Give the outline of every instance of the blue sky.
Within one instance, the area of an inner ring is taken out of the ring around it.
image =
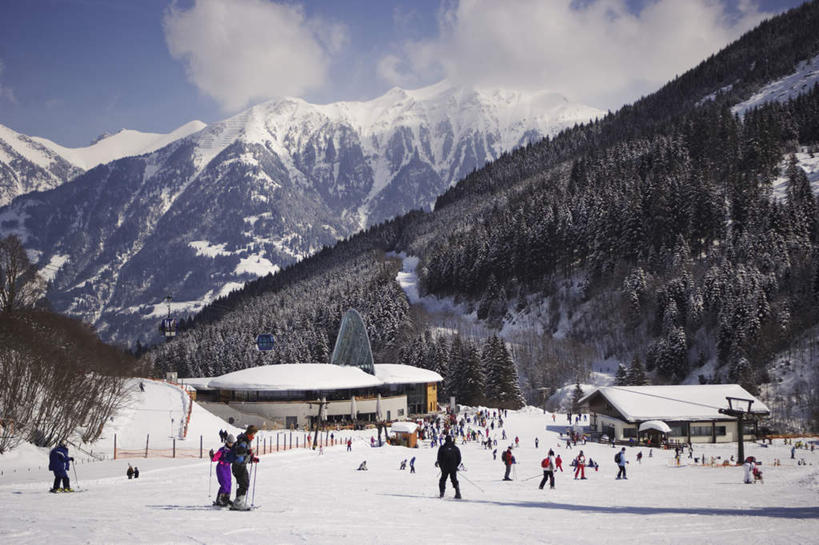
[[[100,133],[124,128],[165,133],[191,120],[218,121],[254,103],[281,95],[300,96],[315,102],[371,99],[396,86],[415,88],[446,78],[456,84],[560,91],[569,99],[611,110],[652,91],[755,26],[760,20],[802,3],[796,0],[307,0],[301,3],[263,0],[0,0],[0,123],[25,134],[46,137],[66,146],[84,146]]]

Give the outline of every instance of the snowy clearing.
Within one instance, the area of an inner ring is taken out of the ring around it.
[[[262,542],[266,543],[357,544],[416,543],[435,537],[437,542],[483,544],[512,543],[632,544],[638,536],[652,543],[734,543],[738,544],[815,543],[819,525],[819,455],[801,449],[791,461],[790,448],[777,439],[771,448],[746,443],[746,453],[763,461],[765,484],[743,485],[741,467],[703,467],[684,457],[681,467],[673,465],[673,451],[655,449],[650,459],[646,448],[627,448],[628,480],[617,482],[613,448],[600,444],[579,445],[570,450],[559,439],[567,418],[530,407],[510,414],[504,424],[508,439],[504,441],[498,428],[490,432],[498,437],[498,461],[477,442],[460,445],[466,471],[459,472],[463,500],[454,500],[450,483],[444,500],[437,498],[436,449],[393,447],[371,448],[368,441],[374,430],[356,432],[351,453],[343,447],[327,448],[324,454],[302,449],[264,455],[258,467],[255,492],[256,512],[234,512],[210,507],[217,488],[215,477],[210,483],[208,460],[145,458],[79,464],[71,485],[85,492],[77,494],[48,494],[52,476],[45,468],[48,452],[26,445],[0,458],[0,543],[37,544],[59,537],[60,543],[125,544]],[[139,442],[146,432],[169,438],[169,413],[182,414],[182,401],[174,387],[146,381],[146,393],[134,392],[129,409],[119,414],[97,447],[104,451],[115,429],[124,442]],[[218,447],[218,429],[236,430],[195,405],[191,417],[188,440],[198,445],[200,433],[206,434],[205,449]],[[539,490],[540,461],[550,447],[563,457],[565,473],[558,472],[555,490]],[[585,481],[571,478],[569,460],[581,450],[600,464],[600,471],[589,470]],[[514,481],[504,483],[500,451],[518,436],[521,445],[515,451]],[[694,446],[694,456],[736,456],[736,444]],[[416,474],[399,470],[400,461],[416,456]],[[141,478],[129,481],[124,474],[129,462],[140,467]],[[362,460],[367,460],[368,472],[355,471]],[[771,466],[775,457],[783,461],[780,467]],[[635,456],[641,449],[644,457],[638,464]],[[808,465],[795,465],[801,457]]]

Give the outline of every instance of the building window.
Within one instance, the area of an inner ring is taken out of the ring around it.
[[[398,409],[398,415],[399,417],[403,417],[405,414],[405,413],[404,409]]]
[[[624,427],[623,430],[623,437],[626,438],[636,438],[637,436],[637,428],[631,427]]]
[[[707,426],[691,426],[691,436],[701,436],[708,437],[712,436],[712,426],[705,425]],[[715,426],[716,436],[726,436],[726,426]]]

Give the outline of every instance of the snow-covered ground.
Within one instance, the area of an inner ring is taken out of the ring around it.
[[[84,493],[52,495],[47,492],[52,480],[45,451],[26,445],[0,458],[0,543],[39,544],[57,539],[62,544],[254,543],[365,544],[436,542],[455,544],[602,543],[734,543],[816,543],[819,522],[819,453],[796,452],[808,465],[798,466],[781,439],[768,449],[755,444],[746,445],[746,453],[763,460],[765,485],[743,485],[740,467],[702,467],[685,458],[681,467],[673,465],[673,452],[656,450],[650,459],[647,449],[628,448],[628,481],[615,481],[614,448],[590,443],[567,450],[559,435],[566,423],[566,416],[545,414],[535,408],[510,413],[505,423],[506,442],[495,428],[499,450],[519,436],[513,482],[502,482],[503,465],[475,442],[460,446],[466,470],[459,473],[464,500],[456,501],[449,483],[445,500],[438,499],[434,448],[368,447],[372,431],[356,432],[352,453],[340,446],[326,449],[324,454],[302,449],[261,456],[256,481],[254,502],[262,508],[252,512],[234,512],[210,507],[217,483],[209,478],[208,460],[145,458],[79,464],[73,485]],[[130,406],[111,424],[123,441],[136,441],[147,432],[170,437],[169,414],[183,409],[175,388],[146,381],[146,393],[135,391]],[[206,450],[216,446],[219,428],[235,430],[206,411],[193,408],[188,435],[206,434]],[[550,447],[563,456],[565,473],[558,473],[555,490],[539,490],[540,461]],[[574,480],[569,473],[569,460],[581,450],[600,463],[600,470],[587,472],[588,480]],[[736,445],[695,445],[694,456],[735,456]],[[140,466],[141,478],[130,481],[124,476],[128,462]],[[399,470],[400,461],[416,456],[416,474]],[[367,460],[368,472],[355,471],[362,460]],[[640,449],[644,456],[641,465],[634,459]],[[782,466],[772,467],[773,459],[782,459]]]
[[[819,55],[810,59],[800,62],[793,73],[763,86],[760,90],[747,100],[731,108],[732,113],[737,114],[742,118],[747,111],[769,102],[777,102],[784,103],[803,94],[810,92],[819,80]]]

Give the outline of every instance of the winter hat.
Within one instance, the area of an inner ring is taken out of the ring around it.
[[[231,444],[235,442],[235,438],[234,435],[230,434],[228,434],[225,440],[225,443]]]
[[[258,428],[254,425],[248,425],[246,429],[246,435],[253,435],[258,432]]]

